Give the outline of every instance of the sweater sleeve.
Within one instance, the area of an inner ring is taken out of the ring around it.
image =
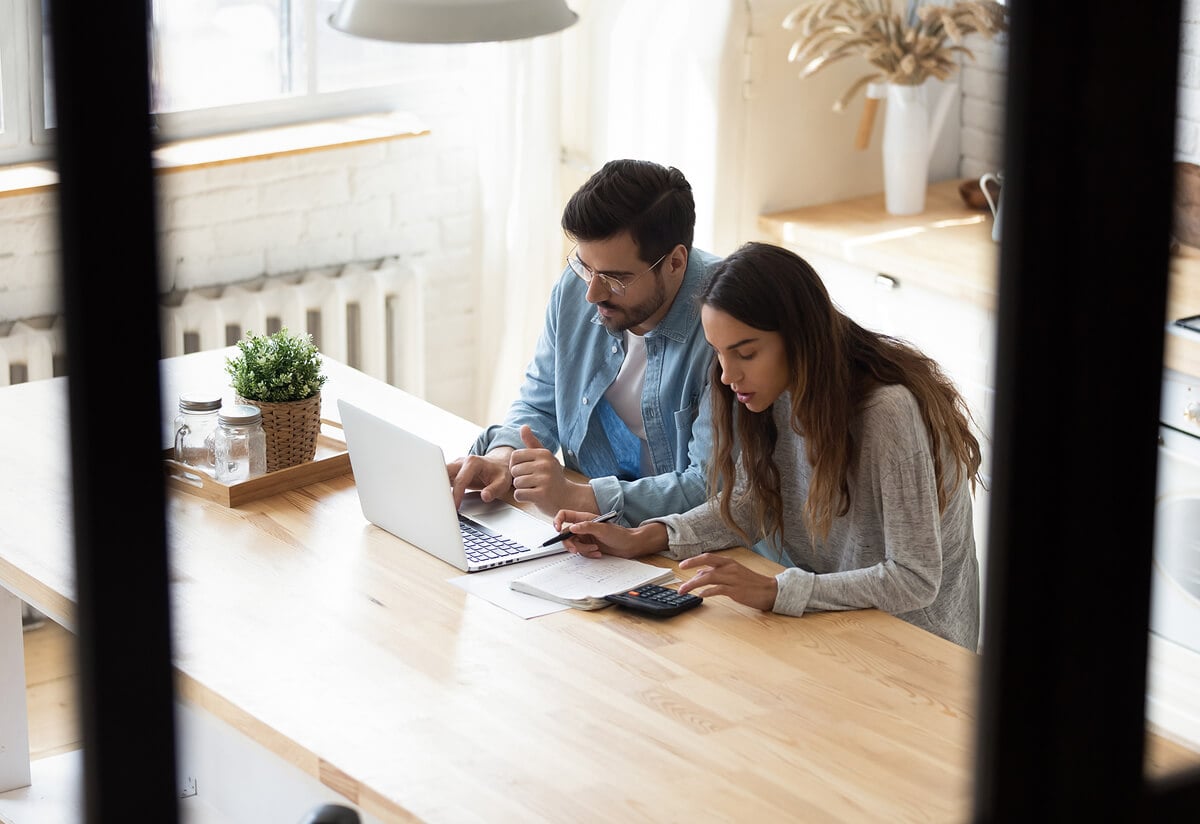
[[[668,530],[668,549],[661,554],[677,561],[708,552],[744,545],[745,539],[727,524],[721,516],[717,499],[713,498],[684,513],[649,519],[642,523],[663,523]],[[739,473],[731,506],[731,512],[736,523],[751,537],[755,534],[747,528],[749,503],[744,493],[742,477]]]

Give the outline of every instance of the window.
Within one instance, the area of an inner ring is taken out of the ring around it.
[[[30,79],[26,70],[29,58],[28,35],[32,32],[26,21],[26,12],[34,6],[27,0],[0,0],[0,157],[20,144],[31,140],[29,117],[19,117],[19,112],[28,107],[28,85]]]
[[[419,76],[429,74],[432,54],[448,47],[377,42],[351,36],[332,29],[327,22],[338,0],[150,0],[151,104],[162,138],[175,139],[396,108]],[[54,125],[53,72],[50,50],[47,0],[0,0],[0,164],[49,159]]]

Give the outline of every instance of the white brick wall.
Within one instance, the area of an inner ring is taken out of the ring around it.
[[[1200,163],[1200,0],[1184,0],[1181,25],[1179,63],[1179,85],[1177,105],[1176,136],[1176,160],[1193,163]]]
[[[977,177],[986,172],[1001,170],[1003,165],[1004,106],[1007,58],[1007,38],[1003,34],[992,41],[978,35],[969,36],[966,46],[974,53],[975,60],[964,58],[960,78],[963,94],[961,113],[961,142],[960,174],[964,177]]]
[[[478,272],[473,252],[478,208],[475,141],[481,136],[465,102],[462,73],[449,63],[431,65],[437,72],[413,101],[413,109],[431,130],[429,135],[204,168],[166,171],[157,175],[162,293],[218,286],[256,278],[390,258],[421,259],[441,272],[443,261],[453,261],[454,277],[431,290],[426,302],[427,326],[461,330],[460,345],[471,349],[447,358],[429,373],[427,399],[466,417],[475,417],[475,327]],[[0,196],[0,336],[17,320],[60,315],[56,193]],[[119,278],[120,262],[106,262],[103,271]]]
[[[982,41],[977,37],[971,37],[967,45],[975,53],[976,62],[965,61],[962,73],[963,91],[961,157],[960,171],[963,177],[976,177],[985,172],[1001,170],[1003,165],[1003,133],[1007,38],[1003,35],[994,41]],[[1179,64],[1176,160],[1200,164],[1200,0],[1184,0],[1182,7]]]
[[[0,322],[54,314],[58,312],[60,301],[58,283],[57,194],[44,192],[23,196],[0,197]]]

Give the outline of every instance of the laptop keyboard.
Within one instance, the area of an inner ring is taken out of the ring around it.
[[[474,563],[486,563],[527,551],[526,547],[496,533],[479,523],[459,513],[459,524],[468,561]]]

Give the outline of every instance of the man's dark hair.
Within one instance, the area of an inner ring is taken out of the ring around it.
[[[690,251],[694,236],[695,208],[691,186],[679,170],[648,161],[622,159],[608,162],[587,181],[568,201],[562,216],[562,228],[575,241],[594,241],[605,240],[628,230],[642,259],[649,263],[655,261],[681,243]]]

